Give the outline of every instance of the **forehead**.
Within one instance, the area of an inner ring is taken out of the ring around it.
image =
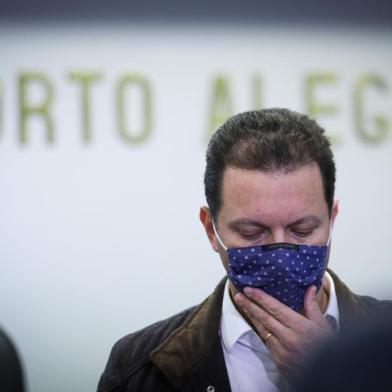
[[[321,218],[328,213],[327,204],[325,200],[322,180],[319,168],[316,164],[310,164],[289,172],[279,171],[266,172],[259,170],[249,170],[230,167],[226,168],[223,175],[221,193],[221,207],[218,215],[227,220],[246,218],[261,220],[265,223],[276,224],[280,223],[285,224],[289,221],[299,219],[306,215],[312,214]]]

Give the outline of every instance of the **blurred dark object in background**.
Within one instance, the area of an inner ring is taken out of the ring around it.
[[[196,22],[235,22],[263,24],[267,23],[300,24],[307,22],[317,27],[320,23],[331,24],[342,24],[347,25],[354,24],[364,26],[390,27],[392,20],[392,2],[388,0],[376,0],[372,1],[356,0],[336,1],[338,0],[322,1],[298,0],[294,3],[290,0],[282,0],[277,2],[254,0],[244,0],[240,2],[236,0],[214,1],[204,0],[185,2],[180,0],[152,1],[148,0],[144,1],[115,0],[109,2],[105,0],[76,0],[60,1],[42,0],[31,2],[23,0],[0,0],[0,20],[50,20],[54,18],[58,20],[98,19],[107,21],[108,18],[117,21],[121,20],[137,22],[171,22],[175,21],[183,23]]]
[[[295,392],[349,392],[353,391],[358,392],[392,391],[392,317],[390,314],[380,319],[373,320],[372,325],[368,324],[359,328],[353,326],[351,333],[343,335],[323,348],[312,362],[299,383],[294,389]]]
[[[24,392],[24,386],[23,375],[20,361],[17,353],[13,344],[0,328],[0,392]]]

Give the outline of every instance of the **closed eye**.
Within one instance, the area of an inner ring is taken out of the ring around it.
[[[294,235],[298,237],[306,237],[310,236],[313,232],[315,230],[311,229],[297,229],[293,228],[291,230]]]
[[[266,230],[260,230],[260,228],[256,229],[258,230],[247,230],[241,229],[243,230],[238,230],[238,232],[241,237],[242,238],[248,241],[252,241],[258,239],[265,234]]]
[[[253,240],[259,237],[260,234],[250,234],[240,233],[241,237],[247,240]]]

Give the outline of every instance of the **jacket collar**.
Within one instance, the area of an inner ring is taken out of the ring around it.
[[[163,373],[173,386],[180,387],[187,379],[190,373],[197,365],[208,353],[216,341],[219,328],[221,314],[223,295],[225,286],[226,278],[223,278],[212,294],[198,306],[179,328],[178,328],[164,341],[155,349],[151,352],[150,357],[152,361]]]
[[[360,296],[354,294],[338,277],[334,272],[328,269],[328,271],[334,281],[338,305],[340,321],[341,331],[344,332],[348,331],[351,325],[358,321],[366,319],[369,315],[369,306],[362,300]]]

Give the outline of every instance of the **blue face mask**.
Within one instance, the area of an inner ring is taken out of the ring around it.
[[[234,248],[226,248],[220,238],[213,223],[216,237],[223,248],[227,251],[228,259],[227,273],[230,280],[239,292],[246,286],[260,288],[265,292],[296,311],[300,310],[303,306],[305,292],[312,284],[320,289],[325,268],[330,237],[326,245],[311,245],[280,243]]]

